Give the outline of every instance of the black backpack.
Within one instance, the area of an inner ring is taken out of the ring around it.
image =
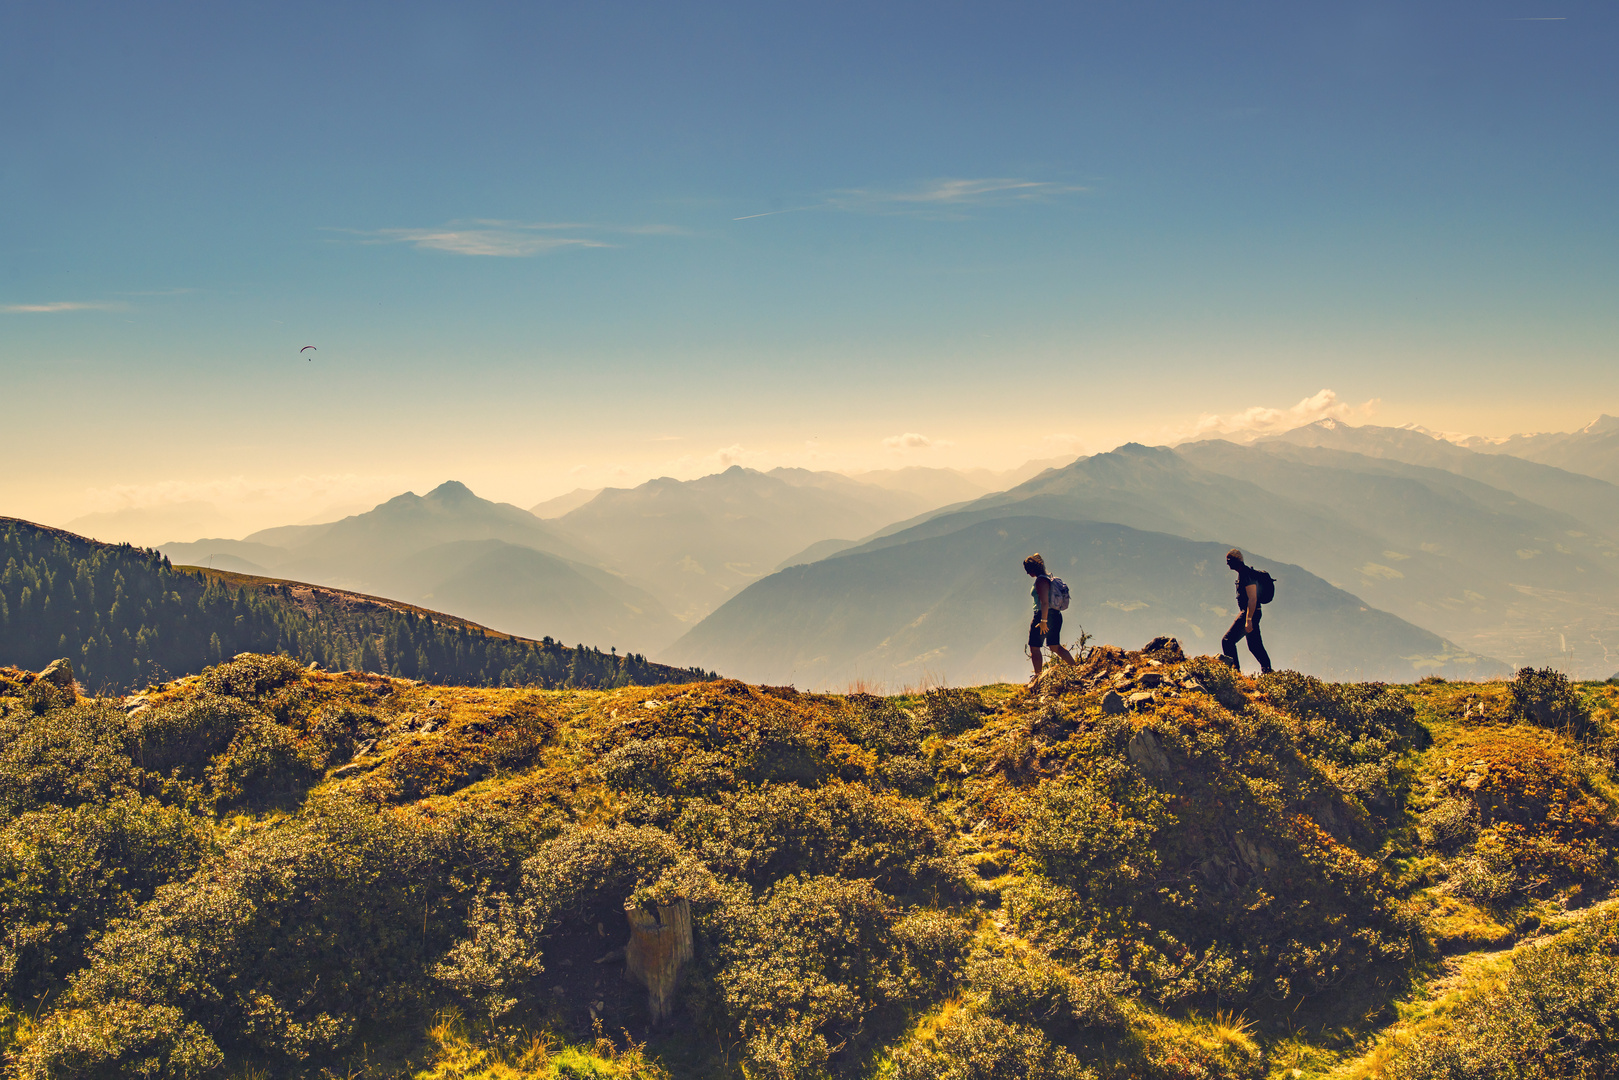
[[[1260,605],[1265,605],[1274,600],[1276,584],[1275,579],[1268,571],[1254,569],[1255,581],[1257,588],[1257,598]]]

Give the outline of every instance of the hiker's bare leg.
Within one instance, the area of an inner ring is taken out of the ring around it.
[[[1043,652],[1039,647],[1035,647],[1030,650],[1033,668],[1033,678],[1037,680],[1042,671],[1043,663]]]
[[[1063,646],[1059,644],[1053,644],[1050,646],[1054,655],[1068,665],[1072,665],[1076,662],[1070,652]]]

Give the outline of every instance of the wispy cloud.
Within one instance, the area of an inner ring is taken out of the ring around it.
[[[678,235],[683,231],[676,226],[658,225],[606,226],[574,222],[526,222],[484,219],[453,222],[437,228],[336,229],[328,230],[348,234],[367,244],[408,244],[418,249],[443,251],[463,255],[499,257],[527,257],[570,248],[603,248],[617,246],[603,235]]]
[[[852,188],[834,190],[807,205],[740,216],[732,220],[748,220],[777,214],[821,210],[876,214],[903,214],[941,218],[961,218],[967,208],[1048,201],[1063,196],[1079,194],[1089,190],[1081,186],[1063,183],[1014,178],[946,178],[933,180],[905,189]]]
[[[0,312],[11,313],[56,313],[76,311],[126,311],[131,308],[127,303],[119,302],[85,301],[60,301],[38,304],[17,304],[0,306]]]
[[[1287,408],[1278,408],[1256,405],[1231,415],[1204,414],[1188,429],[1181,431],[1172,441],[1176,442],[1215,436],[1227,437],[1246,442],[1267,434],[1282,432],[1324,419],[1367,421],[1380,403],[1378,399],[1371,399],[1357,407],[1341,400],[1334,390],[1325,388]]]

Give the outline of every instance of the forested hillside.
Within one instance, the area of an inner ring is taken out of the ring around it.
[[[1039,683],[894,697],[817,695],[727,681],[605,691],[449,688],[373,675],[312,671],[284,657],[243,656],[128,699],[81,700],[58,678],[0,669],[0,1054],[15,1080],[139,1077],[199,1080],[550,1080],[571,1077],[707,1080],[1430,1080],[1611,1077],[1619,1067],[1619,833],[1615,827],[1616,691],[1527,670],[1510,682],[1332,685],[1288,671],[1251,680],[1158,638],[1140,653],[1098,648],[1080,667],[1052,666]],[[668,1019],[653,1024],[643,951],[684,925],[690,947],[669,952]]]
[[[122,545],[108,545],[15,519],[0,519],[0,661],[36,669],[62,656],[71,660],[83,686],[117,691],[200,670],[240,652],[280,653],[329,668],[365,670],[456,685],[614,686],[692,681],[705,673],[649,663],[643,656],[513,637],[434,612],[291,583],[175,568],[158,552]]]

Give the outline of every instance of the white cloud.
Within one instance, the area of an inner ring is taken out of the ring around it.
[[[98,302],[60,301],[38,304],[20,304],[0,306],[0,312],[11,313],[54,313],[74,311],[129,311],[129,304],[121,302]]]
[[[740,216],[732,220],[742,220],[812,210],[832,210],[857,213],[904,214],[944,218],[959,218],[963,209],[971,207],[1047,201],[1059,196],[1079,194],[1089,190],[1081,186],[1054,182],[1012,178],[944,178],[925,182],[909,189],[888,190],[869,188],[838,189],[828,193],[820,201],[803,206]]]
[[[925,450],[948,447],[955,444],[947,440],[937,440],[915,432],[907,432],[887,437],[882,440],[883,445],[889,449],[901,452],[906,452],[916,450]]]
[[[1371,399],[1358,407],[1343,402],[1332,389],[1323,389],[1286,409],[1255,405],[1240,412],[1225,415],[1204,414],[1187,430],[1181,432],[1171,441],[1178,442],[1210,437],[1226,437],[1241,441],[1249,441],[1266,434],[1282,432],[1325,419],[1365,422],[1375,411],[1380,399]]]
[[[339,229],[329,230],[351,234],[366,244],[409,244],[420,250],[435,250],[465,255],[499,257],[527,257],[567,248],[603,248],[616,246],[599,234],[654,235],[679,235],[682,231],[678,227],[665,225],[603,226],[572,222],[524,222],[484,219],[453,222],[438,228],[389,228],[374,230]]]

